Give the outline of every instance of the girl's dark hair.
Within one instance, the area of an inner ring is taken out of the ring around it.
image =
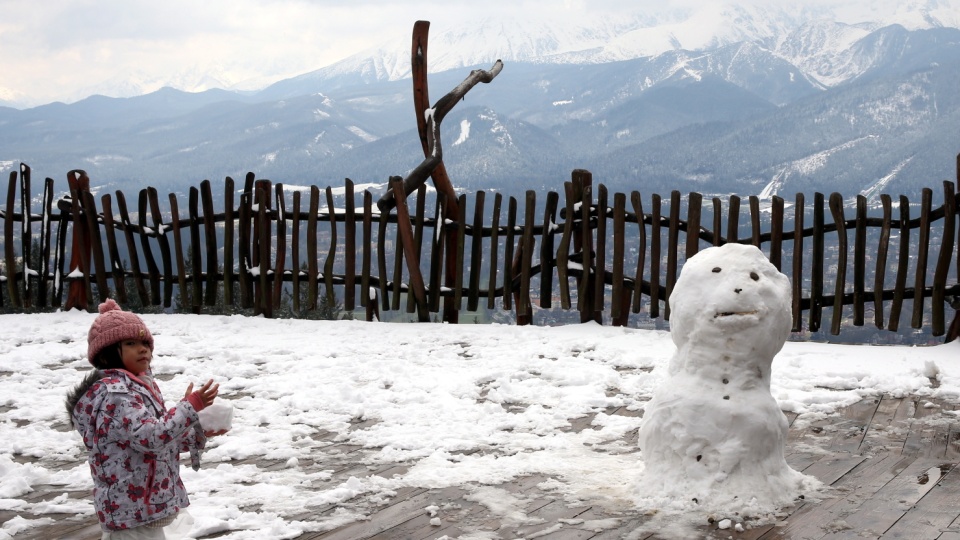
[[[123,364],[117,344],[113,344],[102,349],[93,360],[93,365],[98,369],[119,369],[123,368]]]

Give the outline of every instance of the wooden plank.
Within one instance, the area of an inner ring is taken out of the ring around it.
[[[324,268],[323,272],[324,278],[325,292],[327,299],[327,306],[332,307],[336,304],[335,292],[333,287],[334,269],[334,264],[336,257],[336,251],[338,240],[336,213],[331,186],[327,186],[325,191],[330,227],[330,244],[324,264]]]
[[[87,221],[93,266],[88,266],[96,275],[97,286],[99,302],[105,302],[110,295],[107,279],[107,269],[103,254],[103,250],[94,197],[89,191],[85,190],[80,192],[83,199],[84,215]]]
[[[252,275],[250,271],[252,267],[250,235],[252,204],[249,193],[241,193],[238,210],[238,284],[240,295],[240,304],[243,309],[249,309],[253,304],[251,292],[251,283]]]
[[[10,172],[5,210],[4,229],[4,251],[6,275],[6,286],[9,299],[12,307],[16,308],[21,306],[20,292],[17,286],[16,271],[16,259],[14,235],[14,207],[16,199],[16,185],[18,174],[15,170]],[[74,205],[78,204],[75,197]]]
[[[429,301],[430,311],[435,313],[440,310],[441,287],[442,266],[444,245],[443,214],[443,202],[444,194],[438,192],[436,202],[434,222],[435,229],[431,243],[429,290]]]
[[[148,294],[139,262],[139,258],[133,234],[133,230],[124,195],[119,189],[115,194],[117,199],[118,209],[130,261],[132,276],[138,292],[140,303],[143,307],[149,305],[149,299]]]
[[[532,319],[531,282],[532,263],[534,248],[534,233],[536,202],[536,192],[529,189],[526,193],[525,208],[525,222],[521,241],[523,242],[520,276],[519,300],[517,308],[518,314],[526,314],[528,324],[532,323]]]
[[[954,464],[943,464],[929,470],[925,479],[921,475],[919,490],[925,485],[931,488],[906,514],[884,533],[883,538],[900,539],[937,538],[942,530],[950,526],[960,515],[960,471]]]
[[[146,263],[150,286],[151,300],[150,304],[155,305],[161,305],[160,272],[151,247],[148,222],[147,224],[149,197],[147,189],[143,189],[139,192],[138,203],[138,219],[139,233],[143,255]]]
[[[650,307],[649,314],[650,318],[655,318],[659,317],[660,298],[660,276],[661,254],[661,200],[659,194],[652,194],[650,253]]]
[[[125,283],[125,274],[116,239],[116,224],[113,217],[111,198],[109,194],[104,194],[101,198],[101,205],[103,217],[104,232],[107,243],[110,262],[110,275],[113,280],[116,299],[121,306],[127,306],[127,299]],[[45,271],[39,275],[45,276]],[[41,283],[46,279],[40,279]]]
[[[645,264],[646,246],[647,237],[646,232],[646,221],[642,207],[642,201],[639,192],[633,191],[631,194],[631,202],[638,225],[638,243],[637,247],[638,255],[632,303],[632,309],[633,313],[639,313],[642,307],[643,272]]]
[[[856,452],[860,447],[865,437],[871,422],[880,404],[881,399],[865,399],[843,410],[841,419],[835,425],[837,433],[828,447],[832,450],[838,452]]]
[[[161,261],[163,268],[163,306],[169,308],[172,302],[173,278],[173,267],[168,239],[165,233],[165,227],[162,214],[160,210],[157,190],[150,186],[147,190],[148,199],[152,220],[152,229],[157,238],[158,245],[160,249]]]
[[[848,251],[848,243],[842,197],[839,193],[833,192],[829,198],[829,207],[837,229],[838,240],[837,257],[837,268],[835,276],[834,302],[832,311],[831,334],[839,335],[842,322]]]
[[[517,202],[514,197],[510,197],[508,204],[508,211],[505,244],[505,254],[503,264],[504,285],[503,290],[503,309],[508,310],[512,309],[512,301],[514,273],[513,270],[514,246],[517,212]],[[568,220],[572,219],[572,215],[568,215]]]
[[[435,526],[430,523],[433,518],[441,519],[441,524],[449,517],[453,517],[449,509],[443,508],[433,515],[425,510],[429,506],[440,506],[441,501],[452,500],[461,500],[467,493],[464,489],[458,486],[435,490],[431,490],[427,493],[432,497],[427,506],[421,508],[419,513],[412,514],[411,518],[404,522],[374,535],[367,537],[367,540],[423,539],[429,538],[442,527]],[[477,509],[477,506],[471,505],[471,509]]]
[[[392,177],[391,184],[396,203],[398,233],[402,239],[403,253],[406,261],[411,290],[409,294],[415,296],[419,322],[429,322],[429,313],[426,298],[424,285],[414,244],[412,226],[406,204],[402,179],[398,177]]]
[[[38,307],[43,308],[48,305],[49,297],[49,290],[48,281],[50,273],[51,227],[53,219],[52,207],[54,179],[46,178],[44,184],[44,189],[41,206],[41,225],[40,234],[41,266],[39,269],[41,279],[39,280],[37,292],[37,303]]]
[[[190,300],[190,291],[186,284],[186,274],[179,213],[178,202],[175,194],[171,192],[168,196],[171,213],[171,230],[174,241],[174,251],[180,304],[179,308],[183,309],[187,309],[193,304]]]
[[[803,264],[804,242],[804,224],[805,212],[804,197],[803,193],[797,193],[795,199],[793,250],[792,291],[792,312],[793,326],[792,331],[799,333],[802,329],[802,321],[801,300],[803,296]]]
[[[822,321],[823,282],[824,274],[824,194],[817,192],[814,199],[813,213],[812,256],[809,331],[814,332],[819,331]]]
[[[353,181],[348,178],[345,183],[345,255],[344,270],[345,278],[343,307],[345,311],[352,312],[356,307],[356,228],[355,189]],[[418,194],[418,226],[422,225],[423,217],[421,198]],[[300,270],[295,264],[293,270],[295,274]],[[417,246],[419,259],[420,242]],[[294,240],[294,248],[299,244]]]
[[[761,233],[760,219],[759,198],[754,195],[749,196],[749,201],[751,225],[751,244],[759,248],[761,247],[760,239]]]
[[[273,275],[273,294],[272,302],[274,306],[279,307],[281,304],[285,272],[286,250],[286,218],[285,199],[282,183],[276,183],[274,190],[276,205],[276,257]],[[209,296],[209,283],[208,285],[208,298]],[[298,269],[292,268],[295,272]],[[204,219],[206,224],[207,218]]]
[[[75,307],[85,310],[91,297],[89,253],[89,232],[87,221],[81,217],[82,205],[82,191],[89,188],[89,179],[83,171],[73,170],[67,173],[71,196],[71,214],[73,225],[73,231],[70,268],[71,273],[78,269],[83,275],[82,282],[75,279],[70,281],[68,296],[65,309],[69,310]],[[15,296],[11,295],[14,306],[19,306],[20,302]],[[8,267],[14,269],[16,265],[12,264]],[[17,295],[20,293],[14,288]]]
[[[301,217],[300,213],[301,207],[301,190],[294,190],[292,197],[291,250],[291,276],[292,298],[292,309],[294,314],[299,316],[302,308],[300,303],[301,293],[301,276],[303,275],[300,264],[300,229]],[[352,311],[352,307],[347,309],[345,304],[345,309]],[[353,257],[348,251],[347,256]]]
[[[921,211],[919,229],[918,252],[916,262],[913,301],[913,315],[911,323],[912,328],[922,328],[924,311],[924,298],[930,239],[930,217],[932,201],[932,191],[928,188],[922,188]]]
[[[591,285],[591,269],[593,265],[593,250],[591,222],[592,192],[592,174],[584,170],[575,170],[574,193],[580,205],[579,218],[579,228],[574,237],[574,251],[580,253],[582,258],[581,263],[583,269],[578,279],[577,294],[577,309],[580,315],[580,322],[583,323],[593,320],[593,289]]]
[[[722,203],[719,197],[712,197],[713,219],[713,224],[712,233],[713,237],[711,242],[713,246],[719,246],[723,243],[722,238]]]
[[[416,203],[416,213],[414,219],[413,234],[414,252],[417,263],[417,268],[420,269],[425,208],[426,189],[426,185],[422,184],[417,188]],[[416,312],[416,297],[408,292],[407,296],[406,309],[407,314]]]
[[[844,516],[854,513],[867,500],[904,470],[914,459],[905,460],[892,453],[886,453],[875,457],[865,459],[859,464],[832,484],[840,496],[829,497],[819,502],[807,502],[790,516],[787,520],[763,536],[763,540],[814,539],[822,537],[832,527],[842,527],[841,521]]]
[[[556,257],[561,308],[565,310],[569,310],[571,306],[571,298],[570,294],[568,270],[570,246],[573,233],[574,211],[574,195],[572,182],[565,182],[564,186],[565,190],[565,209],[563,214],[564,220],[563,230]]]
[[[878,329],[883,329],[884,324],[883,305],[883,295],[885,276],[887,269],[887,258],[888,254],[891,225],[892,209],[892,202],[889,194],[881,194],[881,201],[883,210],[880,235],[878,243],[877,257],[874,276],[874,304],[875,324]]]
[[[935,269],[932,290],[931,308],[932,314],[932,335],[939,336],[945,334],[945,291],[950,270],[950,265],[955,239],[956,203],[953,183],[946,181],[942,183],[944,188],[944,225],[941,240],[940,249]]]
[[[314,311],[317,309],[318,294],[318,276],[319,272],[318,265],[317,224],[319,209],[319,188],[311,185],[307,229],[307,256],[308,304],[307,309]],[[382,242],[382,238],[377,240]]]
[[[498,271],[499,233],[500,216],[502,201],[502,194],[497,192],[494,198],[494,206],[491,226],[490,249],[489,276],[487,290],[487,308],[491,310],[495,308],[497,275]]]
[[[471,246],[470,269],[467,310],[474,312],[478,310],[479,306],[479,296],[482,256],[482,247],[483,237],[482,233],[483,225],[483,217],[485,198],[485,191],[480,191],[476,193],[476,198],[474,208],[474,217],[471,229]]]
[[[564,519],[574,519],[589,510],[590,506],[571,506],[562,500],[555,500],[528,513],[529,518],[542,520],[542,523],[517,527],[514,531],[519,537],[536,538],[543,538],[560,540],[573,539],[587,539],[595,535],[592,531],[588,531],[572,528],[565,528],[559,520]]]
[[[216,305],[219,282],[219,269],[217,239],[215,214],[210,180],[203,180],[201,184],[201,203],[203,214],[206,272],[206,279],[204,304],[211,307]]]
[[[864,453],[883,451],[894,451],[898,453],[902,450],[903,443],[906,437],[909,421],[897,416],[899,411],[905,408],[903,404],[905,400],[886,395],[881,397],[878,405],[871,420],[867,426],[858,451]]]
[[[854,245],[854,272],[853,295],[853,311],[854,315],[853,322],[854,326],[863,326],[865,313],[864,299],[865,283],[866,249],[866,240],[867,202],[864,196],[858,194],[857,198],[855,236]]]
[[[369,520],[357,521],[333,531],[324,533],[313,538],[322,538],[326,540],[366,540],[391,529],[421,514],[431,503],[433,495],[425,489],[415,490],[413,495],[405,499],[394,498],[390,504],[382,508],[372,515]],[[303,538],[310,538],[309,534]]]
[[[664,319],[669,320],[670,314],[670,308],[669,299],[676,281],[678,272],[678,238],[680,215],[680,192],[675,190],[671,192],[670,213],[668,228],[668,248],[666,282],[666,304],[664,312]]]
[[[884,485],[850,514],[842,517],[844,526],[849,527],[849,531],[855,531],[858,536],[872,535],[878,537],[898,520],[924,495],[918,488],[918,478],[925,473],[939,464],[935,460],[917,459],[911,463],[896,476]],[[851,538],[848,530],[831,532],[822,537],[826,540],[835,540]]]
[[[702,201],[702,194],[695,192],[691,192],[688,197],[688,214],[686,230],[686,235],[685,258],[688,259],[696,254],[699,250],[700,233],[701,229]]]
[[[54,283],[55,287],[51,303],[53,307],[61,307],[63,300],[63,289],[65,281],[64,265],[66,264],[65,260],[67,231],[71,221],[71,212],[72,204],[62,200],[58,203],[59,215],[53,265],[54,279]],[[2,305],[2,288],[0,288],[0,305]]]
[[[255,193],[257,209],[254,238],[255,246],[254,253],[257,257],[253,264],[260,269],[255,290],[255,314],[262,314],[267,318],[272,318],[274,306],[270,292],[270,259],[273,234],[271,228],[269,214],[272,197],[272,182],[268,180],[258,180],[256,184]]]
[[[891,305],[890,318],[888,325],[888,330],[896,332],[898,330],[903,300],[904,300],[910,253],[909,241],[911,232],[909,203],[907,197],[900,195],[899,202],[900,218],[899,223],[900,237],[898,259],[898,265],[893,300]]]
[[[397,220],[397,227],[394,245],[394,254],[393,277],[391,284],[392,295],[390,305],[390,309],[396,311],[400,309],[400,304],[403,287],[403,267],[404,239],[400,232],[400,220],[398,215]],[[400,177],[391,177],[391,183],[397,178],[403,179]]]
[[[229,176],[225,178],[224,189],[224,218],[223,283],[223,298],[225,307],[235,305],[234,288],[234,233],[235,229],[234,216],[234,180]]]
[[[425,218],[427,191],[427,186],[422,184],[417,190],[417,197],[416,214],[414,222],[414,251],[417,263],[417,269],[421,268],[423,238],[425,223]],[[412,302],[408,297],[408,312],[413,312],[412,308],[415,304],[415,298]],[[429,303],[425,304],[429,312]],[[427,300],[426,295],[423,300]],[[421,273],[421,282],[423,280]],[[412,298],[412,295],[407,296]]]
[[[551,190],[547,195],[542,226],[540,257],[541,268],[540,277],[541,291],[540,289],[541,307],[546,308],[552,308],[553,280],[553,270],[555,266],[554,241],[555,237],[556,215],[559,199],[559,194]]]
[[[769,259],[779,272],[782,268],[782,250],[784,217],[784,200],[778,196],[774,196],[772,200],[771,222],[770,247]]]
[[[605,297],[606,253],[607,220],[608,206],[608,193],[605,185],[599,184],[597,192],[597,216],[595,262],[593,276],[593,319],[602,323]]]
[[[832,485],[849,473],[866,460],[866,457],[859,455],[836,454],[817,461],[804,469],[802,473],[814,476],[826,485]]]
[[[457,221],[456,244],[456,252],[455,281],[453,293],[453,305],[455,310],[459,312],[462,308],[463,281],[464,273],[464,251],[465,245],[466,223],[464,218]],[[462,209],[466,208],[467,198],[463,193],[459,198],[458,207]]]
[[[31,250],[33,237],[32,233],[31,218],[31,171],[29,166],[21,163],[19,167],[20,173],[21,228],[20,235],[22,278],[22,304],[24,308],[32,307],[31,294],[31,279],[30,270],[36,270],[29,267],[32,263]],[[12,214],[8,214],[8,219],[12,219]]]
[[[627,326],[630,296],[624,293],[625,285],[624,281],[625,235],[626,194],[616,192],[614,196],[613,225],[613,250],[612,271],[611,318],[613,326]]]
[[[903,453],[909,455],[916,455],[940,459],[945,455],[950,428],[948,423],[944,423],[934,416],[941,416],[941,407],[931,402],[932,407],[925,405],[929,400],[917,398],[913,403],[912,412],[912,420],[909,425],[909,433],[903,445]]]
[[[731,194],[729,202],[729,211],[727,225],[727,243],[736,243],[739,239],[739,217],[741,202],[740,196],[732,195]]]
[[[390,310],[389,301],[386,256],[386,245],[387,227],[389,219],[389,215],[384,215],[382,212],[378,217],[377,251],[378,257],[378,282],[381,299],[381,309],[385,311]]]
[[[373,245],[372,240],[372,195],[369,191],[365,191],[364,196],[364,232],[365,242],[363,254],[364,258],[364,266],[362,284],[363,293],[361,297],[365,303],[367,321],[380,320],[379,303],[377,296],[377,289],[370,285],[371,279],[371,250]]]
[[[202,273],[202,264],[200,226],[200,214],[199,189],[191,188],[189,192],[188,206],[191,242],[189,247],[190,267],[192,288],[191,301],[192,299],[191,310],[198,315],[202,309],[203,288]],[[259,228],[255,227],[255,235]]]

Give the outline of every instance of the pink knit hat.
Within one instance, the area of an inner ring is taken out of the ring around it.
[[[147,341],[152,352],[154,346],[154,342],[151,332],[137,315],[131,312],[124,312],[112,298],[99,305],[99,315],[91,326],[88,335],[88,360],[92,363],[102,349],[127,339],[135,339]]]

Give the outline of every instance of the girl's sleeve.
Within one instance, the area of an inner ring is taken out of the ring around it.
[[[127,444],[142,452],[154,452],[174,444],[182,444],[185,438],[192,438],[196,441],[195,431],[199,429],[200,423],[197,413],[189,402],[182,401],[168,411],[160,418],[154,417],[140,395],[135,393],[111,393],[106,406],[107,414],[103,416],[103,421],[108,423],[109,438],[121,444]]]

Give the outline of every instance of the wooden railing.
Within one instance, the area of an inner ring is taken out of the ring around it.
[[[791,204],[777,196],[766,202],[749,196],[747,224],[741,224],[741,198],[704,200],[701,194],[641,197],[640,192],[610,194],[603,184],[594,188],[590,172],[576,169],[560,194],[550,191],[538,205],[536,192],[527,191],[522,201],[495,192],[488,214],[488,193],[473,193],[473,215],[468,218],[468,195],[458,196],[462,219],[452,221],[442,216],[444,193],[428,194],[422,185],[408,204],[400,181],[391,182],[397,210],[381,214],[368,190],[357,194],[350,179],[337,198],[331,188],[311,187],[307,196],[248,173],[240,190],[226,177],[219,212],[209,180],[190,190],[185,214],[176,195],[169,194],[167,210],[161,209],[156,188],[140,190],[135,213],[130,211],[122,191],[94,198],[84,171],[68,172],[69,194],[54,201],[54,180],[44,181],[39,210],[35,210],[28,165],[11,174],[3,216],[4,267],[0,301],[6,310],[23,311],[55,307],[87,309],[93,298],[115,297],[122,305],[135,298],[139,304],[170,307],[176,290],[180,304],[194,311],[235,306],[271,317],[286,290],[296,313],[318,309],[318,297],[341,298],[345,311],[366,307],[368,320],[379,317],[379,310],[415,313],[421,322],[440,312],[441,297],[460,310],[513,310],[518,324],[532,324],[534,309],[578,310],[581,320],[627,325],[631,314],[669,319],[669,298],[683,261],[707,246],[735,242],[757,245],[792,280],[794,331],[815,331],[821,328],[825,311],[831,312],[830,332],[838,335],[846,318],[855,326],[862,326],[871,309],[875,326],[897,332],[905,305],[911,304],[910,327],[930,326],[933,336],[956,335],[957,318],[947,333],[947,313],[960,308],[960,250],[957,246],[958,200],[954,182],[942,182],[942,204],[933,209],[933,190],[924,189],[917,215],[906,196],[897,199],[898,219],[894,219],[894,199],[884,194],[876,211],[859,195],[848,205],[839,194],[815,194],[811,205],[798,193]],[[443,287],[445,250],[455,250],[454,287]]]

